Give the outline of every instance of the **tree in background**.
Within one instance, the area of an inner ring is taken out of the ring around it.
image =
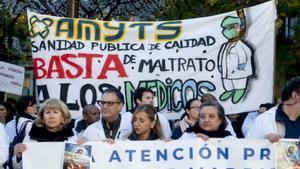
[[[31,52],[28,27],[27,24],[26,10],[28,9],[38,13],[56,16],[73,16],[83,18],[106,20],[128,20],[134,17],[143,20],[150,19],[155,20],[155,13],[163,8],[164,0],[89,0],[2,0],[0,4],[0,59],[8,62],[17,64],[21,62],[31,61]],[[69,8],[69,7],[71,1],[76,5],[74,8]],[[70,13],[72,9],[76,9],[74,14]]]
[[[29,33],[27,24],[27,20],[26,16],[19,13],[15,14],[11,14],[12,10],[10,7],[11,7],[12,3],[6,3],[2,2],[0,5],[0,56],[1,60],[10,62],[21,58],[24,57],[24,52],[20,52],[23,50],[28,52],[26,53],[29,53],[30,49],[26,43],[29,39],[28,37]]]
[[[278,86],[276,89],[276,93],[280,93],[280,92],[286,81],[292,77],[300,75],[300,67],[299,69],[300,63],[300,1],[296,0],[280,0],[277,5],[278,9],[278,15],[277,26],[278,30],[277,35],[277,48],[276,53],[277,51],[276,60],[276,86]]]

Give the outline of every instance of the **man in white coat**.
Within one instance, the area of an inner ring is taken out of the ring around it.
[[[84,132],[87,127],[92,124],[98,121],[99,121],[100,117],[100,109],[95,105],[90,105],[92,104],[88,105],[87,105],[83,108],[82,113],[83,119],[79,120],[78,119],[75,123],[75,127],[73,129],[74,133],[76,133],[77,137],[80,138]]]
[[[257,139],[267,139],[271,142],[275,142],[282,138],[291,138],[298,139],[300,136],[300,75],[291,79],[284,88],[281,93],[281,103],[277,106],[272,108],[256,118],[253,125],[248,133],[247,132],[246,138]]]
[[[130,135],[132,131],[131,120],[132,114],[129,112],[121,113],[124,103],[124,97],[122,93],[118,90],[113,88],[109,88],[102,93],[101,100],[99,101],[101,116],[100,120],[87,127],[83,134],[83,138],[87,141],[99,141],[104,140],[108,141],[117,140],[124,140]]]

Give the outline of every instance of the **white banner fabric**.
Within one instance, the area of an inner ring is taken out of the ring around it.
[[[126,104],[123,111],[128,111],[134,107],[133,92],[139,87],[147,87],[156,92],[155,105],[159,111],[164,112],[169,119],[179,119],[187,101],[191,98],[198,98],[208,92],[216,96],[225,108],[227,114],[238,113],[257,109],[261,103],[271,102],[273,95],[274,67],[274,24],[276,17],[275,1],[270,1],[265,3],[239,11],[234,11],[213,16],[191,19],[172,21],[143,22],[105,21],[57,17],[28,12],[28,21],[32,44],[32,52],[35,69],[34,70],[37,80],[38,96],[41,102],[48,98],[58,98],[66,102],[73,113],[73,117],[80,117],[82,108],[88,104],[95,104],[100,100],[102,91],[108,87],[114,87],[120,89],[125,96]]]
[[[91,142],[92,148],[92,162],[91,169],[95,169],[99,168],[104,169],[136,169],[140,168],[145,169],[201,169],[212,168],[221,169],[234,168],[269,169],[274,168],[275,162],[274,145],[266,140],[254,140],[232,139],[210,139],[209,141],[205,142],[198,139],[188,139],[186,140],[178,140],[165,142],[163,141],[121,141],[111,145],[107,143],[99,142]],[[58,169],[62,168],[62,164],[64,151],[64,143],[35,143],[31,142],[26,144],[28,149],[23,154],[23,169]]]

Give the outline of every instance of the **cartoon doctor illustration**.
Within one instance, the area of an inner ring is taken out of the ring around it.
[[[223,87],[226,90],[219,97],[220,101],[225,101],[232,97],[232,103],[236,104],[242,99],[245,94],[249,77],[253,75],[253,71],[252,58],[253,54],[251,49],[248,44],[241,40],[241,38],[244,34],[246,30],[246,22],[244,13],[242,13],[243,17],[238,17],[228,16],[223,19],[221,26],[223,29],[222,33],[228,40],[228,42],[224,43],[221,47],[219,51],[218,58],[218,68],[221,74],[222,81]]]

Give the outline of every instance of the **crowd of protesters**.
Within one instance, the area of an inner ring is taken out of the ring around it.
[[[117,140],[131,141],[144,140],[166,140],[179,139],[198,138],[206,141],[210,138],[238,138],[267,139],[272,143],[277,141],[282,138],[299,138],[300,134],[300,75],[288,81],[281,93],[281,102],[277,105],[270,103],[264,103],[259,106],[259,110],[245,114],[231,115],[227,117],[223,107],[212,94],[208,93],[201,98],[193,98],[188,100],[184,108],[184,112],[180,120],[175,123],[169,123],[164,114],[157,111],[153,104],[155,93],[151,90],[147,88],[138,88],[134,94],[134,102],[136,106],[129,112],[122,112],[125,103],[123,94],[117,89],[109,88],[102,93],[101,99],[97,105],[88,105],[83,108],[82,115],[83,119],[71,119],[71,114],[66,104],[58,99],[51,98],[42,103],[38,109],[35,97],[29,96],[22,96],[16,103],[0,102],[0,165],[5,165],[5,168],[12,168],[17,169],[22,168],[22,153],[27,149],[25,142],[57,142],[71,140],[80,144],[90,141],[104,141],[112,144]]]

